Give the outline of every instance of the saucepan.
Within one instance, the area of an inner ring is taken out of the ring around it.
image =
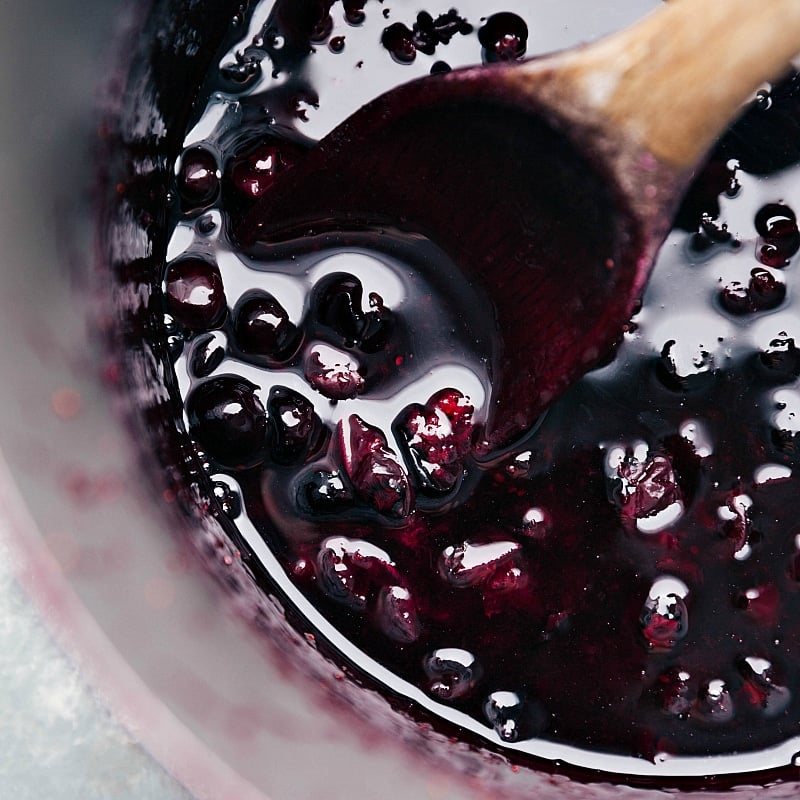
[[[228,32],[271,5],[155,0],[150,4],[39,0],[6,10],[2,38],[2,240],[0,435],[0,513],[15,564],[32,601],[103,701],[153,757],[199,798],[404,798],[536,797],[546,799],[611,797],[621,792],[619,781],[601,777],[587,783],[511,763],[506,757],[457,742],[397,710],[391,699],[348,680],[324,646],[316,648],[289,623],[281,599],[261,594],[213,518],[202,514],[202,503],[181,490],[175,433],[162,424],[171,401],[159,353],[142,344],[154,319],[147,273],[168,248],[157,227],[170,198],[162,190],[183,144],[191,104],[184,95],[202,76],[204,51],[216,52]],[[588,41],[628,24],[658,3],[645,0],[570,1],[532,7],[526,46],[529,55]],[[319,137],[387,86],[366,71],[362,80],[346,85],[330,118],[312,118],[308,138]],[[410,79],[431,71],[431,58],[421,55],[403,74]],[[659,788],[627,788],[630,797],[666,797]],[[770,797],[794,797],[794,788],[782,786]],[[366,11],[381,18],[381,4],[370,0]]]

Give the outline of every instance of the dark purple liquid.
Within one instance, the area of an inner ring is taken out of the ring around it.
[[[239,252],[227,232],[311,146],[308,126],[328,111],[313,77],[316,58],[356,58],[353,70],[402,70],[404,64],[441,61],[458,42],[472,42],[474,61],[520,57],[534,22],[498,6],[480,18],[465,11],[423,14],[372,4],[278,2],[260,29],[209,71],[183,150],[172,178],[167,228],[172,238],[154,292],[167,327],[151,335],[170,344],[171,414],[180,436],[186,426],[194,461],[183,480],[200,485],[258,582],[297,606],[300,629],[320,632],[332,642],[334,657],[369,685],[379,684],[405,711],[458,737],[551,769],[563,763],[647,776],[630,780],[680,784],[680,757],[757,753],[800,735],[800,522],[796,463],[800,439],[800,357],[792,281],[799,242],[789,183],[754,179],[794,163],[800,116],[796,77],[774,89],[771,106],[755,105],[716,151],[688,195],[664,254],[643,304],[611,361],[571,388],[515,448],[487,462],[473,451],[493,393],[486,364],[495,346],[514,347],[477,288],[469,286],[437,245],[390,229],[297,243],[255,263]],[[746,759],[709,762],[708,773],[748,772],[761,764]],[[382,40],[359,45],[360,27],[381,16]],[[791,751],[769,766],[789,765]]]

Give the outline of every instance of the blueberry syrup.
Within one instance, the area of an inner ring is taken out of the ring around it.
[[[480,290],[467,284],[436,244],[387,228],[293,242],[257,257],[241,252],[230,230],[281,173],[289,173],[318,139],[372,95],[419,75],[474,63],[513,60],[551,45],[536,38],[539,22],[525,2],[465,2],[457,9],[412,10],[406,3],[279,0],[251,8],[213,57],[187,120],[169,189],[162,261],[153,282],[156,328],[147,335],[163,343],[172,425],[187,441],[193,465],[182,479],[199,487],[264,592],[281,591],[301,629],[327,639],[334,659],[364,683],[381,687],[407,713],[466,741],[543,769],[615,772],[635,784],[684,786],[707,775],[734,776],[769,768],[796,778],[791,758],[800,748],[800,499],[800,351],[794,280],[800,241],[795,210],[800,204],[800,79],[794,74],[759,95],[715,150],[685,199],[642,304],[607,360],[555,401],[531,431],[506,452],[478,453],[476,444],[492,403],[491,353],[507,342]]]

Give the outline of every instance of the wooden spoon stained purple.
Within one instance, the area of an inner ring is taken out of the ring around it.
[[[684,190],[711,145],[761,83],[779,76],[800,48],[800,2],[796,0],[673,0],[632,27],[588,46],[516,64],[488,65],[427,77],[397,88],[365,106],[322,140],[298,165],[284,175],[242,220],[234,221],[234,235],[244,247],[273,252],[302,237],[307,248],[322,247],[333,241],[358,243],[367,232],[397,231],[426,237],[438,246],[493,308],[497,330],[489,364],[493,395],[479,450],[487,454],[512,443],[528,430],[548,404],[611,350],[634,311]]]

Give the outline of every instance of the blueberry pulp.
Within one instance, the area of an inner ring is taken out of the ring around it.
[[[269,189],[272,171],[289,171],[309,146],[304,126],[325,110],[324,93],[310,78],[315,59],[347,57],[376,16],[381,29],[391,26],[378,4],[276,3],[262,30],[230,47],[242,56],[215,55],[195,117],[223,120],[198,142],[187,135],[171,184],[167,226],[171,241],[153,282],[156,329],[151,341],[169,343],[167,418],[178,433],[185,405],[191,462],[181,480],[203,491],[267,593],[286,579],[355,651],[334,655],[368,683],[371,657],[398,677],[389,692],[416,686],[430,702],[409,711],[455,735],[524,760],[553,743],[566,763],[603,765],[604,754],[624,756],[630,773],[640,773],[637,763],[666,765],[655,780],[676,782],[675,756],[758,752],[798,736],[800,715],[797,522],[798,374],[792,281],[797,248],[792,181],[751,177],[790,165],[799,120],[795,77],[774,88],[770,108],[760,100],[715,153],[684,204],[672,239],[641,310],[630,323],[613,361],[579,383],[553,406],[525,442],[492,464],[477,465],[471,452],[493,390],[483,366],[491,347],[493,319],[470,289],[423,268],[441,256],[397,232],[371,233],[350,242],[306,241],[294,252],[254,263],[238,254],[227,228]],[[473,42],[475,60],[488,59],[486,40],[505,54],[524,28],[479,32],[510,17],[461,7],[455,15],[474,27],[437,40],[433,56],[418,48],[413,64],[445,58],[459,42]],[[373,50],[389,60],[349,65],[402,77],[405,67],[374,37]],[[397,5],[391,10],[418,39],[429,23]],[[265,575],[257,554],[265,543],[278,558],[282,574]],[[348,47],[311,50],[343,30]],[[464,714],[454,728],[442,708]],[[275,70],[275,86],[257,82]],[[227,64],[257,64],[235,72]]]

